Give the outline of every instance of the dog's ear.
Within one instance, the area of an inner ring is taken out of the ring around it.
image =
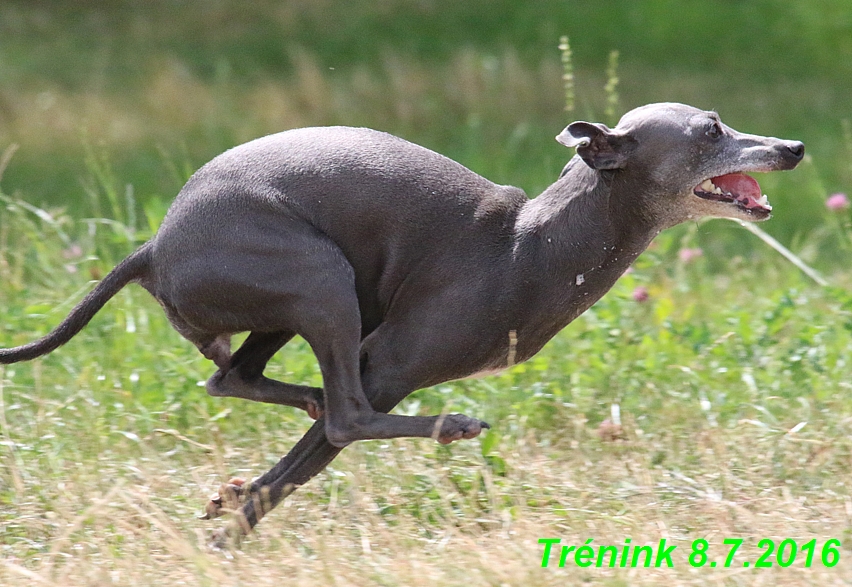
[[[627,158],[635,143],[634,139],[624,134],[616,132],[601,123],[575,122],[564,129],[556,138],[558,142],[567,147],[572,148],[576,147],[577,153],[587,165],[594,169],[602,170],[622,169],[626,164]]]

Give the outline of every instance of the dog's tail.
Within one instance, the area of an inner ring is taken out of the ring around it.
[[[130,282],[145,275],[150,265],[151,251],[151,241],[143,245],[120,263],[109,273],[98,284],[82,301],[75,306],[69,314],[55,329],[45,336],[33,342],[17,347],[0,350],[0,364],[9,364],[33,359],[51,352],[67,342],[79,332],[108,301]]]

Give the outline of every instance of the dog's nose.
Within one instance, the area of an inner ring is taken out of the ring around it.
[[[803,143],[799,141],[788,141],[786,145],[787,148],[795,159],[800,160],[804,157],[805,147]]]

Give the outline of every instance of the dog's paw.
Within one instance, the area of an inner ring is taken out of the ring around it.
[[[246,480],[239,478],[232,478],[226,483],[221,485],[218,493],[212,495],[205,507],[205,512],[199,519],[214,519],[223,515],[228,512],[236,510],[240,505],[239,498]]]
[[[438,442],[444,444],[448,444],[454,441],[473,438],[479,435],[483,429],[487,429],[491,426],[484,421],[466,416],[462,414],[451,414],[444,417],[440,432],[437,437]]]

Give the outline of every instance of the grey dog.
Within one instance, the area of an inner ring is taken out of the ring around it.
[[[448,158],[385,133],[346,127],[297,129],[257,139],[218,156],[195,173],[174,201],[157,234],[109,273],[51,333],[30,344],[0,351],[0,364],[28,360],[51,352],[79,332],[105,303],[130,281],[140,284],[160,302],[173,326],[219,368],[206,384],[209,394],[304,408],[317,422],[276,466],[252,483],[229,482],[220,492],[238,515],[224,535],[238,536],[249,531],[269,509],[324,468],[344,446],[356,440],[404,437],[432,437],[443,443],[477,436],[487,423],[464,415],[406,416],[387,413],[412,391],[450,380],[495,371],[526,360],[606,292],[661,230],[691,219],[710,216],[754,221],[768,219],[771,209],[756,180],[742,173],[793,169],[805,155],[803,143],[740,133],[721,123],[717,113],[665,102],[628,111],[615,128],[584,122],[571,123],[556,139],[577,151],[554,184],[532,200],[519,188],[496,185]],[[323,389],[275,381],[262,375],[268,360],[298,333],[310,344],[322,372]],[[231,354],[230,336],[250,331],[243,345]],[[222,496],[207,506],[210,518],[221,513]]]

